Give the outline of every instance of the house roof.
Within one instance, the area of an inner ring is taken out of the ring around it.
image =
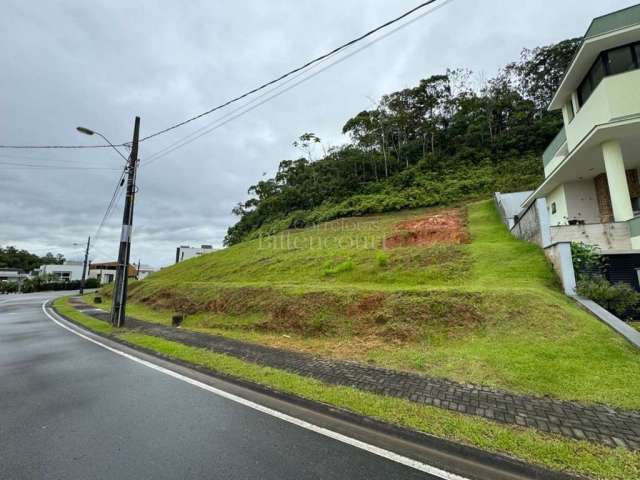
[[[105,262],[97,263],[93,262],[89,265],[91,270],[116,270],[118,263],[117,261],[111,261],[109,262]],[[137,272],[137,268],[129,263],[128,270],[128,276],[135,276]]]
[[[618,11],[595,18],[590,25],[590,26],[585,35],[585,40],[601,35],[625,28],[640,23],[640,4],[631,6]]]
[[[621,45],[634,42],[640,39],[640,3],[633,6],[595,18],[591,23],[583,39],[581,44],[564,76],[562,81],[549,106],[549,110],[556,110],[561,109],[563,104],[586,75],[597,57],[603,51]]]

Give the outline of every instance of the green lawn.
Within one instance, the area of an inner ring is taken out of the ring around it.
[[[603,480],[634,480],[640,477],[640,453],[627,451],[621,448],[613,449],[582,441],[537,432],[531,429],[501,425],[486,420],[394,398],[375,395],[347,387],[328,385],[318,381],[268,367],[263,367],[228,356],[127,330],[114,330],[108,325],[85,315],[71,307],[66,296],[53,302],[56,310],[90,329],[113,336],[131,344],[159,352],[169,357],[204,366],[215,371],[242,378],[285,392],[326,403],[387,422],[427,433],[490,451],[504,454],[548,468]]]
[[[513,391],[636,409],[640,408],[640,376],[630,373],[640,371],[640,353],[562,294],[553,271],[538,247],[514,239],[501,223],[491,201],[468,206],[468,227],[472,240],[469,244],[408,247],[382,251],[382,241],[401,222],[436,212],[423,210],[343,220],[262,240],[254,240],[165,269],[131,286],[129,315],[167,324],[173,311],[187,312],[184,327],[258,343],[454,379],[463,382],[481,383]],[[350,261],[350,267],[335,268]]]

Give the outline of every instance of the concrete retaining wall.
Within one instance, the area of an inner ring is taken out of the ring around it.
[[[598,246],[602,251],[611,250],[631,250],[630,232],[628,222],[619,222],[615,223],[576,225],[550,226],[551,243],[560,242],[574,241],[578,242],[581,241],[586,244]]]
[[[557,274],[561,281],[563,288],[565,294],[572,297],[576,295],[576,280],[573,266],[571,248],[571,242],[562,242],[558,243],[552,244],[544,248],[545,254],[552,264]]]

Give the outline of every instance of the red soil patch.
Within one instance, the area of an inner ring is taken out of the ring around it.
[[[455,244],[468,243],[470,239],[460,212],[458,211],[450,211],[398,224],[395,228],[399,231],[384,239],[384,248],[392,248],[440,243]]]

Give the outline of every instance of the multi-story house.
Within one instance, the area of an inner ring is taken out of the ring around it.
[[[568,242],[580,242],[598,246],[603,254],[611,256],[612,274],[640,289],[638,274],[640,270],[640,184],[638,170],[640,166],[640,4],[594,19],[588,29],[579,48],[549,106],[549,110],[562,112],[564,126],[543,154],[545,179],[535,191],[496,196],[507,223],[515,235],[537,242],[545,248]]]
[[[539,198],[545,198],[551,229],[551,241],[585,239],[583,231],[604,250],[640,250],[640,183],[638,179],[638,168],[640,164],[640,4],[594,19],[584,39],[550,105],[550,110],[562,110],[564,127],[549,146],[543,156],[545,180],[522,205],[526,208]],[[612,237],[609,242],[606,238],[608,233]]]

